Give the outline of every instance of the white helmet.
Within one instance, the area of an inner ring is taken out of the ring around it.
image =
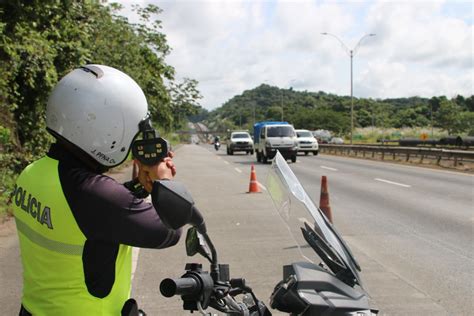
[[[146,118],[148,111],[147,101],[143,92],[136,82],[126,74],[114,68],[102,65],[87,65],[71,72],[61,79],[54,89],[48,101],[46,113],[46,122],[48,130],[55,136],[59,136],[78,147],[102,165],[108,167],[112,167],[120,164],[126,159],[132,142],[139,131],[139,123]]]

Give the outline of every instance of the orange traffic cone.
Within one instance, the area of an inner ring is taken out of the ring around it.
[[[251,168],[251,175],[250,179],[249,190],[247,193],[259,193],[261,192],[259,186],[256,176],[254,165],[252,163]]]
[[[321,182],[320,203],[319,207],[324,214],[331,223],[333,223],[331,207],[330,206],[329,199],[329,195],[327,185],[327,177],[322,175]]]

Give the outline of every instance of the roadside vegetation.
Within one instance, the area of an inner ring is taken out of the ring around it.
[[[104,64],[120,69],[131,76],[143,89],[147,98],[151,115],[156,127],[164,134],[171,136],[173,131],[185,125],[186,116],[198,113],[200,108],[197,102],[200,96],[196,88],[198,81],[191,79],[175,80],[175,70],[164,61],[171,49],[166,40],[165,34],[161,32],[161,22],[156,18],[162,12],[158,7],[151,5],[145,7],[135,6],[134,10],[139,18],[139,23],[131,23],[125,18],[118,15],[119,5],[113,4],[108,5],[102,1],[81,1],[77,0],[59,1],[52,0],[34,1],[9,0],[1,2],[0,7],[0,96],[0,180],[0,216],[5,213],[8,196],[16,176],[28,163],[45,154],[53,138],[45,130],[45,112],[48,95],[58,80],[66,74],[79,66],[91,63]]]
[[[246,129],[252,132],[252,126],[254,122],[266,120],[282,120],[290,122],[297,128],[312,130],[322,129],[331,131],[334,136],[348,137],[350,130],[350,120],[351,99],[347,96],[339,96],[322,92],[296,91],[292,89],[281,89],[276,87],[263,84],[253,89],[245,91],[239,95],[235,96],[220,107],[210,112],[200,114],[199,119],[205,119],[210,129],[222,131],[238,129]],[[430,137],[432,128],[442,134],[474,135],[474,96],[464,97],[460,95],[449,99],[445,96],[437,96],[429,99],[418,97],[390,99],[378,99],[354,98],[354,135],[355,141],[367,142],[382,138],[394,139],[394,137],[417,137],[427,132]],[[367,130],[371,131],[372,135],[366,138]],[[357,132],[360,128],[364,133]]]
[[[406,138],[420,138],[421,135],[425,135],[429,138],[435,139],[439,139],[448,136],[448,132],[440,128],[421,127],[383,128],[372,126],[367,127],[363,127],[355,128],[354,133],[354,143],[367,144],[374,144],[379,142],[383,139],[384,140],[396,140]],[[348,135],[346,139],[348,143],[350,139]]]
[[[210,129],[225,132],[229,130],[244,129],[251,131],[254,122],[265,120],[282,120],[290,122],[297,128],[330,130],[334,136],[347,137],[350,127],[351,97],[334,95],[323,92],[297,91],[290,89],[282,89],[264,84],[235,96],[211,112],[199,106],[198,81],[192,78],[176,79],[175,69],[166,63],[166,57],[172,48],[168,44],[159,19],[161,9],[153,5],[133,7],[139,22],[132,23],[119,14],[120,5],[97,0],[85,1],[76,0],[58,1],[52,0],[34,1],[8,0],[0,4],[0,137],[0,217],[7,211],[6,204],[16,176],[30,162],[44,155],[53,139],[45,130],[45,114],[47,99],[53,87],[61,77],[79,66],[91,63],[104,64],[120,69],[130,75],[142,87],[148,100],[150,113],[157,129],[175,145],[188,137],[174,132],[186,128],[186,122],[204,122]],[[467,97],[457,96],[451,98],[438,96],[428,99],[419,97],[391,99],[354,99],[355,142],[373,142],[380,138],[403,136],[417,137],[419,132],[431,131],[432,126],[436,133],[474,135],[474,96]]]

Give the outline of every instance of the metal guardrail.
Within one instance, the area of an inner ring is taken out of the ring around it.
[[[406,161],[409,161],[413,157],[420,157],[420,163],[422,163],[425,158],[429,158],[436,159],[438,166],[442,159],[446,159],[453,160],[454,166],[458,165],[459,161],[467,161],[474,162],[474,151],[458,150],[452,150],[432,148],[418,148],[410,147],[388,146],[345,145],[319,144],[320,151],[324,152],[337,154],[339,152],[343,155],[350,155],[353,153],[356,157],[360,152],[364,158],[369,154],[371,154],[373,159],[376,154],[380,154],[383,161],[386,155],[392,155],[394,161],[397,156],[406,155]]]

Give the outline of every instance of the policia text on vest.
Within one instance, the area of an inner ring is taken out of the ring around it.
[[[15,204],[23,210],[28,213],[40,223],[40,224],[45,225],[50,229],[53,229],[50,207],[46,206],[42,207],[43,204],[21,187],[16,185],[12,193],[12,199],[14,199]]]

